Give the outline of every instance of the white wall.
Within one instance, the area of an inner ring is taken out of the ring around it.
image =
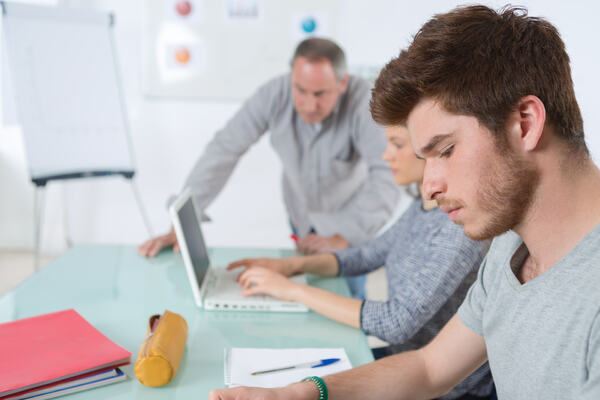
[[[137,183],[148,208],[155,231],[160,232],[167,230],[170,224],[165,205],[166,198],[180,189],[190,168],[212,135],[241,104],[237,103],[161,100],[144,98],[141,93],[141,19],[143,0],[111,1],[62,0],[61,4],[115,11],[117,18],[115,31],[137,165]],[[206,234],[211,245],[253,246],[290,246],[288,226],[279,191],[280,164],[264,138],[241,161],[228,185],[208,211],[215,222],[206,226]],[[53,252],[64,250],[62,203],[67,201],[69,233],[75,242],[138,243],[147,237],[131,191],[126,182],[118,178],[108,178],[52,184],[47,188],[46,216],[43,231],[44,251]],[[351,65],[383,65],[409,43],[412,34],[434,13],[446,11],[461,3],[455,1],[401,2],[393,0],[345,1],[337,39],[345,49]],[[576,91],[584,117],[588,144],[596,160],[600,158],[600,101],[597,96],[600,91],[600,61],[596,41],[600,34],[596,18],[600,10],[600,2],[523,1],[533,15],[545,16],[559,27],[571,58]],[[0,136],[0,248],[31,248],[33,241],[33,191],[28,179],[19,129],[2,128]],[[486,3],[498,8],[504,3],[495,1]]]

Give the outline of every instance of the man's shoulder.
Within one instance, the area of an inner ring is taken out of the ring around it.
[[[580,241],[561,261],[565,276],[568,275],[573,283],[577,288],[578,294],[583,294],[592,301],[600,301],[600,292],[597,288],[600,283],[600,223],[595,228],[584,237]]]
[[[580,259],[579,261],[584,262],[591,262],[595,264],[600,264],[600,222],[589,232],[584,236],[573,250],[572,252],[574,257]]]
[[[371,118],[370,114],[369,105],[372,85],[367,81],[357,76],[351,75],[350,74],[346,91],[342,97],[341,100],[340,108],[346,117],[357,118]]]
[[[349,98],[355,98],[363,101],[365,98],[370,99],[370,92],[372,88],[372,84],[364,79],[358,76],[353,75],[349,75],[348,85],[346,92]]]
[[[275,86],[290,87],[290,82],[291,78],[290,73],[284,73],[275,76],[267,80],[263,85],[264,86]]]
[[[257,91],[260,95],[264,96],[273,97],[280,97],[291,96],[291,80],[289,72],[284,74],[278,75],[270,79],[265,82],[259,87]]]
[[[289,73],[276,76],[265,82],[256,89],[252,96],[246,100],[246,105],[249,107],[254,107],[263,110],[267,110],[269,115],[280,115],[281,111],[287,107],[291,107],[292,99],[290,78]]]

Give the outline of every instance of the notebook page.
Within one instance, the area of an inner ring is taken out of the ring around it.
[[[352,368],[351,364],[346,353],[343,348],[314,348],[280,349],[238,348],[226,349],[225,360],[225,385],[230,387],[239,386],[250,386],[270,388],[284,386],[310,376],[325,376]],[[257,375],[251,375],[252,372],[267,370],[316,361],[329,358],[339,358],[340,361],[323,367],[294,369]]]

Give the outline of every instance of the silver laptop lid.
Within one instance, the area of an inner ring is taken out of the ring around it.
[[[209,269],[210,263],[208,252],[206,248],[194,202],[189,189],[186,189],[175,201],[170,208],[172,218],[177,238],[184,260],[188,276],[194,295],[197,304],[201,306],[202,301],[200,292],[205,278]]]

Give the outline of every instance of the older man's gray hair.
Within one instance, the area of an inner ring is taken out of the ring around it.
[[[330,40],[321,38],[309,38],[300,42],[296,49],[290,64],[293,66],[294,61],[299,57],[305,57],[312,62],[326,59],[330,61],[335,71],[337,79],[340,80],[347,74],[347,69],[345,55],[342,49],[334,42]]]

